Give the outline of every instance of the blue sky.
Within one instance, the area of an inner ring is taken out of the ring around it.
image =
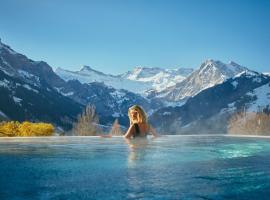
[[[205,60],[209,58],[226,62],[233,61],[257,71],[270,71],[270,1],[254,0],[179,0],[175,1],[169,0],[125,0],[121,1],[115,0],[99,0],[95,1],[85,0],[7,0],[0,0],[1,9],[0,16],[0,36],[3,42],[9,45],[15,50],[35,60],[44,60],[53,67],[60,67],[71,70],[79,70],[82,65],[88,65],[105,73],[118,74],[130,70],[134,67],[140,65],[150,67],[160,67],[165,68],[188,67],[197,68]]]

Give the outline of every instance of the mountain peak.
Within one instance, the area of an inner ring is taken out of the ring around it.
[[[146,68],[140,65],[137,66],[135,66],[134,69],[141,69]]]
[[[200,67],[201,69],[207,66],[217,66],[224,65],[224,63],[220,62],[222,61],[212,59],[208,59],[206,60],[202,63]]]
[[[92,74],[94,74],[92,73],[97,74],[103,76],[110,76],[108,75],[107,75],[102,72],[96,70],[89,66],[85,65],[82,65],[84,66],[80,69],[79,73],[82,74],[89,74],[87,75]]]
[[[4,49],[5,50],[12,54],[19,54],[12,49],[11,48],[11,47],[3,43],[2,42],[0,37],[0,49]]]
[[[248,70],[247,68],[240,65],[233,61],[231,61],[227,64],[224,63],[218,60],[208,59],[202,63],[200,67],[200,70],[204,70],[202,71],[213,69],[211,68],[215,68],[222,72],[228,73],[232,73],[236,74],[242,71],[247,70]]]
[[[89,66],[85,65],[84,64],[80,70],[81,71],[93,71],[93,69]]]
[[[241,66],[239,64],[233,61],[230,61],[229,64],[235,66]]]
[[[233,77],[243,71],[248,71],[248,69],[234,63],[226,64],[218,60],[208,59],[203,62],[199,68],[189,75],[186,79],[172,87],[168,88],[157,95],[160,97],[165,99],[169,101],[178,101],[186,99],[197,94],[201,91],[213,86],[221,83],[228,79]]]
[[[215,60],[210,58],[209,58],[207,59],[206,59],[205,63],[211,63],[215,62]]]

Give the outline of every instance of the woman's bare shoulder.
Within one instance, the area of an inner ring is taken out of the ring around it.
[[[148,123],[138,123],[139,127],[146,128],[148,128],[149,124],[148,126]]]

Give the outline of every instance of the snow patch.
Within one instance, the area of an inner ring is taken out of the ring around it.
[[[231,112],[236,110],[235,103],[236,102],[231,102],[233,103],[228,104],[228,108],[222,109],[220,113],[221,114],[227,112]]]
[[[0,110],[0,116],[5,117],[3,118],[8,118],[7,115]]]
[[[7,71],[7,70],[0,66],[1,71],[2,71],[7,75],[12,77],[14,74]]]
[[[22,99],[15,96],[13,96],[13,99],[15,103],[21,105],[21,103]]]
[[[40,81],[39,77],[36,76],[26,71],[22,70],[18,70],[19,74],[26,78],[30,79],[33,78],[38,82],[40,83]]]
[[[236,89],[238,85],[238,82],[236,81],[231,82],[232,86],[233,84],[234,89]]]
[[[63,87],[59,88],[55,87],[53,88],[59,93],[64,96],[69,96],[74,95],[74,92],[70,91],[72,92],[67,92],[67,93],[60,91],[64,88]],[[47,92],[49,90],[50,91],[47,87]],[[87,97],[88,99],[90,98],[88,97]]]
[[[74,95],[74,92],[70,92],[66,93],[61,92],[62,95],[65,96],[69,96]]]
[[[176,102],[164,101],[163,100],[164,107],[180,107],[186,103],[186,100],[180,100]]]
[[[9,67],[11,67],[11,66],[2,56],[1,58],[2,62]]]
[[[156,111],[155,109],[151,109],[147,111],[147,115],[150,116]]]
[[[61,91],[63,88],[62,87],[60,88],[54,87],[55,90],[59,93],[61,93]]]
[[[115,99],[116,99],[117,104],[120,104],[124,102],[124,101],[128,101],[130,100],[126,95],[126,94],[127,93],[117,90],[114,91],[109,94]]]
[[[10,82],[8,80],[4,79],[5,80],[0,80],[0,87],[4,87],[9,88],[9,84]]]
[[[125,93],[118,90],[116,90],[110,93],[113,97],[119,98],[123,98],[126,94]]]
[[[250,77],[258,75],[258,73],[253,71],[247,70],[245,70],[235,75],[234,78],[241,77],[241,76],[245,76]]]
[[[38,90],[33,89],[32,87],[27,84],[26,84],[22,85],[22,86],[27,89],[35,92],[35,93],[39,93]]]
[[[171,115],[171,112],[164,112],[163,115],[166,116]]]

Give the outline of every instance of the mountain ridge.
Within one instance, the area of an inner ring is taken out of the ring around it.
[[[254,107],[262,105],[267,106],[268,104],[264,104],[269,98],[266,93],[269,88],[267,84],[270,76],[258,73],[240,65],[232,61],[227,64],[210,59],[203,62],[198,69],[194,70],[184,69],[171,70],[156,68],[148,68],[144,67],[136,68],[137,72],[133,74],[133,79],[136,79],[136,84],[146,84],[142,81],[150,81],[157,80],[161,77],[165,80],[164,76],[158,76],[166,74],[170,79],[170,74],[180,70],[180,73],[187,72],[188,76],[174,85],[166,88],[167,91],[160,96],[164,90],[158,91],[152,88],[143,95],[129,91],[129,90],[115,88],[111,85],[106,85],[106,78],[110,77],[118,79],[126,75],[108,76],[104,73],[98,71],[89,66],[83,66],[79,71],[85,75],[94,74],[98,77],[102,76],[105,77],[104,81],[98,81],[82,83],[76,79],[64,79],[53,71],[51,66],[43,61],[34,61],[22,54],[18,53],[8,46],[1,43],[0,48],[0,120],[16,119],[15,120],[49,121],[61,126],[65,126],[70,128],[75,121],[77,116],[88,103],[96,106],[97,112],[100,116],[100,123],[104,125],[110,125],[117,117],[122,125],[129,126],[127,112],[129,107],[135,104],[139,104],[145,109],[149,116],[150,121],[159,128],[163,126],[172,129],[180,126],[182,133],[191,133],[191,130],[200,131],[201,126],[211,127],[211,123],[216,125],[215,121],[219,115],[219,120],[226,124],[226,119],[229,115],[229,111],[236,111],[249,103]],[[187,99],[166,99],[166,93],[171,91],[167,89],[180,89],[175,93]],[[182,90],[190,86],[191,91],[187,96]],[[224,126],[217,127],[224,131]],[[120,82],[123,86],[127,82]],[[143,90],[137,87],[136,90]],[[173,77],[178,77],[174,73]],[[204,104],[205,108],[200,108]],[[131,71],[128,75],[132,75]]]
[[[245,72],[229,79],[222,83],[206,89],[194,96],[188,99],[184,105],[176,107],[164,107],[158,110],[150,117],[150,121],[161,131],[171,131],[171,133],[184,134],[193,134],[193,132],[204,133],[221,133],[226,134],[227,130],[228,120],[233,113],[245,110],[255,112],[259,112],[259,110],[253,109],[251,110],[252,105],[258,105],[266,107],[266,108],[270,106],[270,101],[266,102],[267,97],[270,100],[269,91],[270,77],[256,72]],[[257,101],[259,93],[264,98],[263,103]],[[262,89],[265,93],[261,94]]]
[[[6,110],[7,106],[11,107],[16,104],[17,108],[19,106],[21,110],[27,110],[27,112],[22,112],[19,119],[29,119],[26,114],[31,110],[31,120],[39,120],[43,119],[42,116],[48,116],[49,121],[49,116],[44,113],[40,113],[40,118],[38,115],[34,115],[35,112],[25,104],[20,104],[19,101],[23,102],[28,97],[23,94],[16,96],[15,92],[28,93],[28,96],[36,96],[36,104],[28,99],[36,108],[40,107],[45,113],[47,109],[42,109],[51,105],[40,101],[45,95],[49,99],[54,96],[56,105],[54,109],[57,110],[57,107],[62,108],[59,104],[58,99],[62,99],[69,104],[66,109],[67,111],[74,107],[77,112],[70,112],[69,120],[69,128],[76,119],[77,115],[81,112],[82,108],[88,104],[92,104],[96,106],[96,110],[100,117],[101,123],[105,124],[112,123],[115,118],[119,118],[120,123],[127,125],[128,121],[127,112],[128,108],[134,104],[138,104],[143,105],[147,112],[151,112],[162,104],[154,100],[145,99],[144,97],[124,90],[117,90],[100,83],[95,82],[88,84],[83,84],[78,81],[77,82],[73,80],[66,81],[59,77],[45,61],[34,61],[28,58],[24,55],[16,52],[11,49],[6,49],[7,47],[1,44],[0,55],[0,71],[3,72],[2,77],[0,77],[0,88],[6,91],[7,89],[6,85],[11,79],[15,79],[12,84],[15,86],[10,88],[0,99],[3,100],[4,104],[0,106],[0,111],[9,118],[18,119],[12,114],[16,111],[13,109],[11,113]],[[51,121],[63,125],[58,121],[66,115],[58,113]],[[25,87],[19,91],[15,91],[16,89],[15,85],[25,85]],[[51,110],[47,107],[48,112]],[[37,97],[36,93],[40,93]],[[52,93],[58,95],[51,95]],[[76,105],[75,108],[72,104]],[[90,68],[84,68],[88,70]]]

